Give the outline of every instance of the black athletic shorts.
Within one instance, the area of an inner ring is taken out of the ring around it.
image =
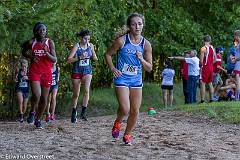
[[[173,90],[173,85],[161,85],[161,88],[164,89],[169,90]]]

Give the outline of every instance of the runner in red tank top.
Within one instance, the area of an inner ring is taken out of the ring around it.
[[[57,59],[55,51],[55,47],[54,43],[51,39],[47,38],[47,26],[43,23],[39,22],[37,23],[36,23],[33,29],[34,36],[35,37],[30,40],[26,41],[22,46],[22,55],[25,57],[30,59],[29,76],[32,93],[32,108],[28,118],[27,117],[27,122],[30,123],[34,123],[37,128],[42,128],[41,121],[40,123],[40,118],[45,109],[47,104],[47,100],[52,80],[52,76],[51,69],[52,63],[57,61]],[[30,55],[28,51],[32,51]],[[35,110],[37,111],[36,116],[35,114]]]
[[[201,71],[201,89],[200,87],[201,102],[202,104],[205,100],[205,84],[208,84],[209,86],[209,99],[211,103],[213,100],[213,95],[214,91],[212,83],[213,79],[213,64],[215,60],[215,52],[213,47],[211,44],[211,38],[209,35],[205,35],[203,39],[204,41],[204,45],[201,49],[200,59]]]

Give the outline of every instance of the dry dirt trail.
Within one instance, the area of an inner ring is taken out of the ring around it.
[[[205,117],[192,115],[180,112],[173,112],[159,111],[157,115],[153,116],[149,116],[145,113],[140,113],[138,124],[134,132],[134,140],[132,146],[124,146],[122,140],[117,143],[112,141],[111,134],[111,128],[115,116],[94,117],[90,118],[88,122],[79,121],[76,125],[71,124],[70,119],[61,119],[49,124],[45,124],[45,129],[39,130],[26,123],[22,124],[15,122],[0,122],[0,159],[35,159],[76,160],[74,159],[91,160],[121,159],[124,160],[129,159],[146,160],[150,159],[183,160],[187,159],[212,160],[218,159],[225,160],[240,160],[240,125],[235,125],[223,124],[214,120]],[[124,127],[127,125],[124,122]]]

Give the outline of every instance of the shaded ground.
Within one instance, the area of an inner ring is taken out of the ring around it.
[[[111,134],[111,128],[115,116],[109,116],[89,118],[89,122],[79,122],[75,125],[71,124],[69,119],[62,119],[50,124],[45,124],[45,129],[41,130],[34,129],[34,127],[26,123],[22,124],[15,122],[0,122],[0,159],[13,159],[17,157],[20,159],[83,159],[105,160],[106,159],[136,159],[140,160],[155,159],[179,160],[184,159],[224,159],[235,160],[240,159],[240,125],[229,125],[220,123],[205,117],[200,117],[179,112],[169,112],[161,111],[156,115],[151,117],[143,113],[140,115],[137,127],[134,131],[134,142],[133,146],[124,146],[122,140],[117,143],[112,141]],[[124,127],[127,125],[124,122]]]

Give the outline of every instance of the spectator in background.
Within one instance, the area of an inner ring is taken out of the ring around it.
[[[196,99],[197,89],[199,77],[199,69],[200,71],[199,64],[199,58],[197,56],[197,51],[195,50],[193,50],[189,52],[186,57],[168,57],[171,59],[185,60],[188,65],[188,78],[187,85],[188,95],[188,99],[187,103],[196,103]]]
[[[187,88],[188,74],[188,65],[185,60],[182,60],[181,63],[181,73],[182,79],[183,91],[185,99],[185,104],[189,103],[188,102],[188,92]],[[184,54],[187,59],[189,55],[188,52],[185,52]]]
[[[235,98],[236,96],[235,100],[239,101],[240,99],[240,75],[239,77],[240,73],[240,30],[236,30],[234,33],[234,41],[235,43],[234,44],[236,53],[235,51],[235,62],[234,71],[233,71],[236,76],[236,83],[237,81],[236,85],[237,83],[236,88],[236,93]]]
[[[223,82],[221,76],[221,72],[224,71],[227,75],[227,70],[225,70],[222,66],[222,59],[221,55],[224,53],[224,49],[221,47],[219,47],[215,49],[216,51],[216,60],[213,65],[214,78],[213,79],[214,95],[214,99],[212,100],[217,101],[218,101],[218,97],[219,98],[216,93],[218,93],[218,92],[220,88],[223,84]]]
[[[218,101],[225,100],[234,100],[235,98],[236,82],[236,78],[234,74],[230,75],[228,75],[228,79],[226,81],[225,85],[221,87],[220,88],[217,93],[216,93],[219,98],[218,97]]]
[[[164,105],[165,107],[169,106],[172,107],[173,99],[173,85],[174,81],[175,71],[172,66],[172,62],[168,59],[165,64],[165,67],[163,71],[162,72],[162,81],[161,85],[163,98]]]
[[[211,44],[211,38],[209,35],[205,35],[203,38],[204,44],[200,51],[200,56],[201,74],[200,87],[201,103],[204,103],[205,101],[205,92],[206,92],[205,88],[205,84],[208,84],[209,88],[209,102],[212,102],[213,100],[214,89],[212,84],[213,80],[213,64],[216,58],[214,47]]]
[[[226,66],[227,70],[227,74],[232,74],[233,71],[235,66],[235,48],[233,47],[231,47],[229,53],[227,57],[227,68]]]

